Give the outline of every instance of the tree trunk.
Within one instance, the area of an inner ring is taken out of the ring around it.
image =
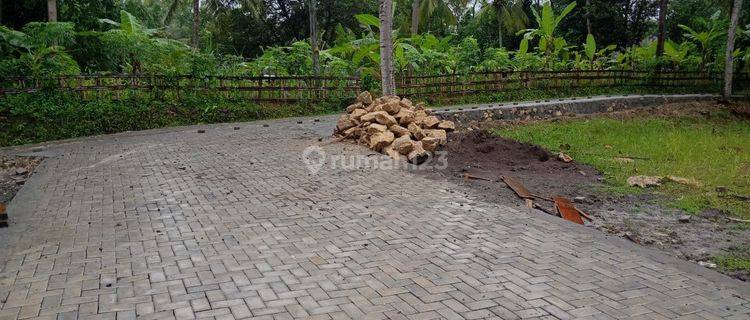
[[[668,0],[660,0],[659,8],[658,27],[657,51],[656,54],[657,57],[661,57],[664,52],[665,30],[665,22],[668,6]]]
[[[410,31],[412,36],[417,35],[419,31],[420,12],[419,11],[420,4],[420,0],[413,0],[412,4],[411,21],[411,27]]]
[[[57,0],[47,0],[47,2],[48,22],[57,22]]]
[[[733,56],[735,36],[737,26],[739,18],[739,14],[742,8],[743,0],[734,0],[731,16],[730,24],[727,36],[727,41],[725,61],[724,80],[724,86],[722,94],[723,101],[729,101],[731,97],[732,91],[733,73],[734,69],[733,62]]]
[[[165,26],[169,24],[170,23],[179,2],[179,0],[173,0],[171,4],[168,9],[167,13],[163,21],[163,25]]]
[[[416,36],[419,32],[420,13],[419,9],[420,5],[420,0],[413,0],[412,5],[411,19],[411,23],[410,30],[411,36]],[[414,67],[410,62],[407,67],[407,73],[409,77],[414,76]]]
[[[192,45],[195,49],[199,49],[199,37],[200,15],[200,0],[193,0],[193,14],[192,37]]]
[[[309,23],[310,33],[310,40],[312,51],[312,63],[313,73],[316,77],[319,73],[319,51],[318,30],[317,26],[316,3],[317,0],[308,0]]]
[[[593,35],[592,31],[591,20],[590,22],[591,5],[590,0],[586,0],[586,21],[587,33]]]
[[[497,30],[498,28],[498,34],[499,48],[503,49],[503,39],[502,18],[502,11],[500,7],[496,5],[496,9],[495,7],[498,23]]]
[[[382,90],[382,95],[396,95],[393,54],[393,43],[391,35],[393,20],[393,11],[392,0],[380,0],[380,8],[379,12],[380,20],[380,55]]]

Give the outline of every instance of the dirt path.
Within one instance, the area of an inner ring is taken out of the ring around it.
[[[588,226],[629,239],[642,245],[660,249],[671,255],[710,267],[716,267],[709,260],[714,256],[748,250],[742,246],[750,243],[750,229],[736,223],[730,223],[722,213],[710,210],[692,216],[686,221],[684,211],[660,205],[665,200],[654,194],[615,196],[606,192],[601,174],[591,166],[575,163],[565,163],[556,159],[556,155],[536,146],[506,139],[481,130],[452,134],[443,150],[447,151],[448,165],[446,169],[423,173],[433,179],[448,179],[475,189],[478,196],[487,201],[524,207],[524,202],[500,181],[500,176],[511,176],[520,181],[533,192],[547,197],[558,195],[574,199],[578,207],[594,217],[594,222]],[[663,114],[674,112],[700,112],[696,104],[688,108],[680,110],[674,106],[658,111]],[[741,271],[725,273],[748,282],[750,274]],[[615,115],[617,117],[628,117],[653,111],[641,110]],[[464,179],[465,173],[493,180]],[[553,205],[543,201],[539,204],[552,211]]]

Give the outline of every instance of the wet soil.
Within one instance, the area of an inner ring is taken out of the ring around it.
[[[524,207],[525,203],[500,180],[500,176],[510,176],[521,182],[533,193],[544,197],[563,196],[573,200],[577,207],[593,217],[594,222],[586,224],[593,228],[628,239],[641,245],[659,249],[668,254],[712,268],[711,258],[718,255],[747,251],[746,245],[750,243],[750,226],[727,220],[726,214],[712,209],[690,217],[685,221],[686,212],[663,205],[668,200],[659,195],[647,192],[631,195],[614,195],[608,193],[600,172],[591,166],[574,162],[566,163],[558,160],[556,155],[538,146],[519,142],[494,135],[484,130],[473,130],[450,134],[448,143],[441,149],[446,152],[448,166],[442,170],[422,171],[427,177],[435,179],[448,179],[471,188],[480,200]],[[744,281],[750,280],[750,275],[747,271],[723,272]],[[641,110],[613,116],[622,118],[636,116],[639,112],[653,114],[653,111]],[[679,113],[690,112],[699,113],[699,105],[690,105],[690,108],[681,107]],[[552,213],[553,203],[542,200],[535,201]],[[673,115],[671,106],[658,112]],[[466,179],[466,173],[483,179]]]

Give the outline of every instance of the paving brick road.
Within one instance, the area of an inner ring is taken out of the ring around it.
[[[750,289],[748,285],[688,263],[669,259],[591,230],[514,207],[480,202],[462,187],[447,181],[432,181],[407,170],[323,166],[317,174],[311,175],[301,159],[304,148],[318,144],[326,153],[380,159],[361,147],[318,139],[332,130],[333,118],[324,116],[320,122],[305,118],[240,124],[190,127],[114,135],[56,143],[34,152],[48,156],[10,206],[11,227],[0,230],[0,318],[99,319],[179,319],[202,318],[229,319],[475,319],[479,318],[616,319],[748,319],[750,312]],[[4,153],[31,153],[31,147],[0,150]]]

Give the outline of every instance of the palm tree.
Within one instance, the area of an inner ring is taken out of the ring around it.
[[[724,86],[722,94],[723,101],[729,101],[732,93],[733,69],[733,56],[735,35],[741,9],[742,8],[743,0],[734,0],[731,16],[730,24],[727,37],[727,41],[725,61],[724,80]]]
[[[587,32],[589,35],[593,34],[592,29],[591,20],[590,22],[591,9],[591,5],[590,0],[586,0],[586,15],[585,13],[586,21]]]
[[[162,23],[164,26],[168,25],[174,15],[175,10],[176,11],[179,1],[180,0],[173,0],[170,6],[169,7],[164,19]]]
[[[657,50],[656,54],[657,58],[662,56],[664,52],[665,30],[665,25],[666,15],[668,7],[668,0],[660,0],[659,6],[658,27]]]
[[[57,0],[47,0],[47,4],[48,20],[50,22],[56,22],[57,20]]]
[[[380,0],[379,16],[380,24],[380,62],[382,93],[384,95],[394,95],[396,94],[394,70],[392,33],[393,17],[393,5],[392,0]]]
[[[200,15],[200,0],[193,0],[193,15],[192,34],[191,41],[192,45],[195,49],[199,49],[199,37]]]
[[[410,32],[412,36],[417,35],[419,30],[420,10],[420,0],[413,0],[412,4],[411,21]]]
[[[526,28],[529,19],[524,10],[524,1],[520,0],[494,0],[489,4],[487,0],[483,0],[483,14],[488,14],[491,12],[495,14],[498,22],[497,28],[498,34],[498,43],[499,47],[503,48],[503,27],[512,33],[522,29]]]
[[[317,0],[307,0],[309,20],[310,38],[312,53],[312,62],[313,74],[317,76],[319,72],[319,58],[318,33],[317,26],[316,3]]]
[[[418,34],[420,22],[432,19],[438,19],[444,23],[452,25],[457,23],[458,20],[455,14],[451,9],[452,5],[456,7],[465,7],[465,3],[446,0],[413,0],[412,3],[411,22],[411,26],[410,30],[412,35]],[[435,14],[439,14],[436,17]]]

